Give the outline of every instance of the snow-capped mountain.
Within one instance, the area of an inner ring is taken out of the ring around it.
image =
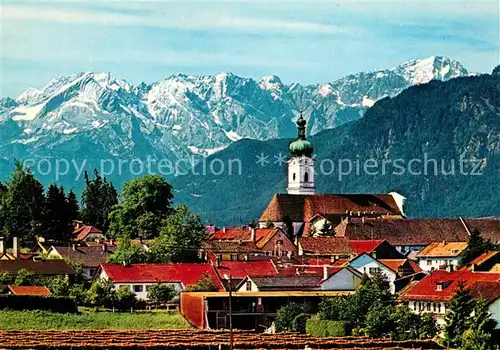
[[[437,79],[444,80],[469,74],[459,62],[443,57],[432,57],[408,62],[394,68],[356,74],[325,84],[304,86],[297,83],[286,85],[276,76],[265,77],[258,81],[224,72],[215,76],[191,76],[179,74],[151,84],[132,85],[107,73],[80,73],[51,80],[43,89],[29,88],[16,99],[4,98],[0,100],[0,158],[48,155],[55,156],[60,153],[99,158],[104,154],[116,157],[135,157],[148,155],[173,159],[182,159],[192,154],[208,155],[224,148],[234,141],[244,138],[264,140],[292,136],[297,132],[293,123],[301,109],[309,116],[307,132],[314,134],[359,118],[379,99],[397,94],[407,87]]]

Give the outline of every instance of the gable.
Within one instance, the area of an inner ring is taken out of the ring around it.
[[[362,278],[362,274],[355,270],[347,267],[345,267],[337,272],[331,275],[325,280],[321,284],[321,290],[344,290],[355,291],[361,282]]]

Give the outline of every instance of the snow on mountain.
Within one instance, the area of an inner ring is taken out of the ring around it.
[[[312,134],[360,118],[366,110],[383,97],[395,95],[412,85],[425,83],[433,79],[444,80],[469,74],[459,62],[443,57],[431,57],[426,59],[409,61],[395,68],[353,74],[329,83],[305,86],[297,83],[286,85],[276,76],[267,76],[258,81],[228,73],[221,73],[215,76],[192,76],[179,74],[151,84],[142,83],[134,86],[108,73],[80,73],[54,79],[41,89],[29,88],[15,100],[4,98],[0,101],[0,130],[3,136],[0,145],[0,157],[7,157],[24,152],[35,154],[58,151],[91,154],[99,158],[99,152],[117,156],[127,155],[144,157],[151,154],[176,159],[182,159],[192,154],[209,155],[242,138],[265,140],[280,137],[292,137],[296,131],[293,121],[301,109],[309,116],[308,132]]]

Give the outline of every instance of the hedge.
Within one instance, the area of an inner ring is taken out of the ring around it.
[[[311,335],[315,337],[340,336],[347,336],[351,334],[351,328],[347,322],[339,321],[335,321],[316,319],[309,319],[306,324],[306,333]]]
[[[5,295],[0,295],[0,309],[21,310],[45,310],[53,312],[66,313],[74,313],[78,312],[76,303],[70,297],[48,296],[16,295],[10,294]]]
[[[294,318],[292,322],[292,330],[295,332],[302,333],[306,333],[306,324],[310,317],[310,315],[305,313],[301,313]]]

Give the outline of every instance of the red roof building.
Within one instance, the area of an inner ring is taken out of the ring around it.
[[[109,279],[115,284],[137,284],[174,283],[180,283],[183,288],[196,284],[203,275],[208,275],[212,277],[219,290],[224,290],[223,286],[213,266],[209,264],[185,263],[180,263],[176,264],[134,264],[127,266],[116,264],[101,264],[99,274],[102,279]]]
[[[87,225],[76,225],[74,230],[73,232],[74,240],[79,242],[84,241],[91,241],[100,240],[104,238],[104,237],[101,230],[93,226]]]
[[[18,295],[22,295],[43,296],[50,296],[51,294],[50,290],[47,287],[43,286],[18,286],[8,285],[8,289],[11,294]]]

